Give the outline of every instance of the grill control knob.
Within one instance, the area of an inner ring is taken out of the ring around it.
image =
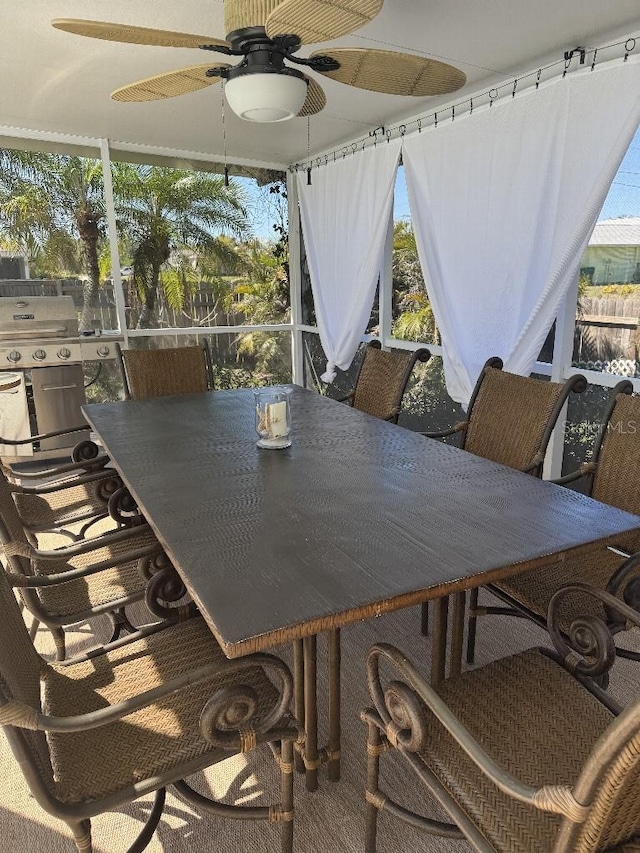
[[[35,360],[42,361],[46,358],[46,351],[42,349],[38,349],[33,353],[33,357]]]
[[[16,350],[13,350],[8,353],[7,358],[10,362],[15,363],[19,362],[21,360],[22,356],[20,352]]]
[[[64,347],[59,350],[57,354],[60,359],[62,360],[66,360],[70,358],[71,356],[71,351],[67,348]]]
[[[109,355],[110,351],[109,347],[105,345],[104,345],[97,347],[97,355],[101,357],[105,358]]]

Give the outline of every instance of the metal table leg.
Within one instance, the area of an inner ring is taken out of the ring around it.
[[[340,629],[335,629],[328,634],[329,698],[329,728],[328,761],[328,774],[329,780],[335,782],[340,780],[341,716],[341,686],[340,682],[341,672],[341,660]]]
[[[293,667],[294,689],[294,713],[296,718],[304,729],[305,721],[304,659],[303,654],[303,641],[300,639],[293,642]],[[295,757],[295,762],[296,770],[301,773],[305,772],[304,759],[304,744],[300,748],[296,748]]]
[[[449,677],[454,677],[460,675],[462,671],[463,641],[464,631],[464,622],[466,606],[466,592],[461,592],[453,594],[452,632],[449,671]]]
[[[435,600],[434,605],[434,625],[432,651],[431,680],[432,685],[436,685],[442,681],[445,676],[446,658],[446,650],[448,619],[448,610],[449,600],[446,596]]]
[[[318,787],[318,771],[319,759],[317,739],[317,680],[316,676],[317,656],[317,637],[314,635],[303,639],[304,671],[304,692],[305,726],[306,737],[304,759],[306,771],[306,786],[308,791],[315,791]]]

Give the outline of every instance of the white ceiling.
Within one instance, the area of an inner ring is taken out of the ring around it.
[[[1,126],[105,138],[115,141],[209,154],[218,159],[223,151],[220,86],[215,86],[178,98],[142,104],[124,104],[111,101],[108,94],[116,88],[145,77],[206,61],[210,55],[194,50],[115,44],[71,35],[51,28],[51,17],[87,18],[224,37],[222,0],[109,0],[20,0],[15,5],[4,3],[0,33],[0,122]],[[404,50],[449,62],[466,72],[468,84],[459,94],[483,90],[547,62],[561,58],[564,50],[578,45],[592,47],[640,31],[640,5],[638,0],[388,0],[374,22],[331,45]],[[414,98],[379,95],[322,78],[328,102],[324,111],[311,120],[311,152],[316,153],[363,135],[375,127],[431,111],[451,98]],[[307,159],[307,120],[297,119],[277,125],[256,125],[239,119],[226,109],[226,129],[228,157],[282,165]],[[319,48],[315,45],[300,51],[303,56]]]

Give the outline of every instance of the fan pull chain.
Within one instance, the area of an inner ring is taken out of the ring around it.
[[[227,163],[227,151],[226,128],[226,100],[224,91],[225,81],[221,80],[222,103],[221,107],[222,117],[223,145],[224,167],[224,183],[225,187],[229,187],[229,171]]]

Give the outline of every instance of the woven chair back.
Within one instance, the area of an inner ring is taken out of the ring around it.
[[[353,407],[376,417],[386,419],[400,406],[415,360],[414,352],[406,351],[386,351],[367,345],[354,393]]]
[[[640,396],[633,397],[626,394],[618,394],[613,412],[609,421],[600,451],[592,486],[591,495],[595,499],[635,514],[640,514]]]
[[[13,591],[8,582],[5,572],[0,570],[0,607],[1,611],[0,626],[0,707],[10,700],[23,703],[38,711],[41,707],[40,694],[40,678],[47,665],[37,653],[29,635]],[[6,733],[19,760],[27,762],[34,766],[40,778],[49,790],[53,790],[53,776],[45,733],[8,727]]]
[[[543,439],[557,403],[564,392],[562,384],[520,376],[485,366],[482,381],[469,416],[469,422],[463,448],[472,453],[519,470],[524,470],[535,463],[544,452]]]
[[[589,813],[586,821],[580,825],[564,820],[553,853],[625,853],[640,849],[640,700],[635,700],[608,727],[596,743],[573,789],[574,796],[579,802],[589,804]]]
[[[0,518],[3,522],[0,526],[0,541],[3,545],[9,542],[27,544],[28,541],[21,521],[18,513],[9,482],[4,473],[0,471]],[[5,528],[3,532],[2,527]]]
[[[122,358],[124,363],[125,377],[130,397],[135,400],[146,399],[156,397],[205,392],[209,389],[209,380],[206,355],[204,348],[200,346],[192,346],[169,349],[149,350],[122,350]]]

